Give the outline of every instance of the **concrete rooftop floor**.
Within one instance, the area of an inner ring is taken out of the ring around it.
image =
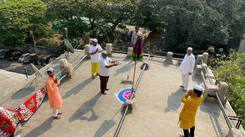
[[[63,117],[59,120],[53,120],[52,116],[52,112],[47,101],[43,104],[35,115],[23,127],[19,126],[16,132],[16,135],[21,135],[21,137],[113,137],[115,131],[121,117],[121,108],[122,104],[116,99],[115,94],[126,88],[131,88],[131,85],[123,84],[120,82],[128,75],[132,78],[134,64],[129,60],[125,59],[126,55],[114,54],[112,58],[122,61],[121,65],[116,67],[111,71],[111,75],[108,86],[109,86],[110,90],[106,96],[101,96],[99,93],[99,78],[93,80],[90,77],[90,61],[85,61],[74,74],[73,80],[67,80],[61,85],[60,90],[63,100]],[[177,137],[181,130],[177,127],[178,116],[182,106],[180,101],[184,93],[179,87],[181,83],[181,76],[176,65],[168,65],[164,64],[162,59],[154,59],[149,63],[150,67],[149,70],[145,72],[137,92],[133,112],[127,116],[121,130],[119,137]],[[197,115],[196,128],[196,137],[224,137],[228,130],[222,114],[217,104],[213,103],[208,104],[202,104]],[[2,102],[3,105],[14,104],[20,100],[26,98],[25,92],[22,91],[16,99],[12,97],[9,101]],[[137,76],[139,75],[141,62],[137,64]],[[191,80],[190,87],[192,87],[199,81]],[[0,100],[3,100],[3,96],[1,96]]]

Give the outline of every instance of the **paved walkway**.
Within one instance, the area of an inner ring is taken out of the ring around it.
[[[109,84],[110,90],[106,96],[101,96],[99,93],[99,79],[92,80],[90,77],[90,62],[88,61],[84,62],[75,73],[73,79],[65,82],[61,87],[61,92],[64,103],[63,110],[64,114],[60,120],[53,120],[51,116],[52,114],[48,102],[44,103],[39,110],[24,127],[19,127],[16,133],[24,137],[113,137],[114,132],[121,117],[120,109],[122,104],[116,99],[114,94],[122,90],[132,86],[123,84],[121,82],[128,74],[132,75],[133,63],[128,60],[125,60],[125,56],[115,54],[113,58],[122,60],[122,65],[117,67],[113,68]],[[172,65],[165,65],[161,62],[153,61],[150,64],[150,70],[145,72],[137,93],[136,98],[135,108],[132,113],[126,117],[125,122],[120,133],[119,137],[176,137],[178,132],[181,130],[177,128],[178,114],[181,108],[181,104],[180,100],[184,93],[179,89],[180,81],[180,75],[176,66]],[[201,106],[200,111],[197,116],[197,137],[223,137],[223,133],[227,131],[223,117],[216,104],[205,104]],[[141,62],[138,66],[137,76],[138,75]],[[192,87],[197,82],[193,81],[191,83]]]
[[[0,99],[0,105],[4,104],[5,102],[6,104],[6,98],[17,91],[22,88],[25,83],[26,79],[26,76],[22,74],[11,72],[4,70],[0,69],[0,94],[1,92]]]
[[[135,108],[132,114],[127,116],[124,124],[120,133],[120,137],[177,137],[178,133],[181,133],[181,129],[179,129],[177,125],[178,121],[179,113],[181,110],[182,105],[181,103],[181,99],[184,94],[182,90],[179,87],[181,83],[181,77],[177,67],[173,65],[165,65],[162,63],[152,61],[150,65],[150,70],[145,73],[140,86],[137,93],[136,100]],[[227,131],[223,116],[216,104],[202,104],[201,108],[197,115],[196,136],[199,137],[223,137]],[[194,86],[198,82],[192,81],[190,84],[190,88]]]

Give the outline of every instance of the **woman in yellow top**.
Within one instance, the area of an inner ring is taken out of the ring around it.
[[[195,86],[193,90],[191,90],[187,93],[186,93],[182,99],[182,103],[184,103],[184,105],[180,114],[179,119],[179,124],[180,128],[182,128],[184,132],[184,136],[181,137],[194,137],[195,127],[195,123],[196,113],[203,100],[203,94],[204,88],[203,88],[200,86]]]

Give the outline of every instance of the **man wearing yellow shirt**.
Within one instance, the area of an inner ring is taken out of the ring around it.
[[[184,136],[180,136],[183,137],[194,137],[195,128],[195,124],[196,114],[199,107],[203,101],[203,94],[204,88],[200,86],[195,86],[193,90],[188,91],[181,100],[184,105],[180,114],[179,119],[179,124],[180,128],[182,128],[184,132]]]

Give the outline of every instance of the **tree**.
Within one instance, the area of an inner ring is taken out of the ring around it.
[[[39,35],[43,35],[41,30],[47,26],[44,26],[45,23],[43,19],[46,11],[47,7],[42,1],[38,0],[9,0],[7,1],[6,1],[0,5],[0,36],[0,43],[1,43],[6,46],[16,46],[23,45],[30,32],[33,32],[33,34],[39,36]]]
[[[215,10],[214,8],[210,7],[206,1],[194,0],[182,0],[184,1],[176,0],[162,0],[160,5],[165,5],[160,10],[163,14],[161,13],[162,19],[166,20],[167,24],[168,24],[167,29],[166,42],[167,46],[170,50],[174,50],[177,52],[184,52],[183,48],[184,50],[190,43],[195,48],[201,49],[205,49],[208,43],[214,43],[217,45],[223,45],[227,43],[229,36],[227,30],[227,24],[224,23],[224,19],[222,14]]]
[[[237,14],[236,18],[234,19],[233,23],[230,27],[230,36],[231,34],[230,40],[228,45],[230,48],[237,49],[239,48],[241,40],[243,39],[243,35],[245,34],[245,23],[244,25],[245,19],[245,2],[244,0],[243,4],[237,12],[236,14]]]
[[[171,50],[177,52],[185,52],[185,48],[190,44],[196,49],[206,49],[209,44],[213,45],[218,48],[226,46],[230,40],[236,38],[241,38],[242,31],[237,28],[242,26],[242,17],[241,10],[244,0],[206,0],[208,1],[194,0],[140,0],[137,12],[134,17],[134,24],[138,24],[141,26],[149,28],[152,31],[161,30],[164,28],[167,30],[166,35],[166,42],[165,49]]]
[[[136,11],[133,18],[132,18],[131,22],[133,25],[140,26],[146,28],[148,28],[150,31],[158,33],[163,33],[166,25],[166,21],[161,18],[159,10],[162,5],[158,5],[160,4],[159,0],[140,0],[142,1],[138,2],[137,10]]]
[[[77,21],[81,22],[80,18],[88,18],[89,22],[90,30],[90,36],[93,37],[103,37],[103,41],[111,42],[115,39],[114,38],[112,34],[115,30],[117,26],[129,17],[134,8],[133,0],[99,0],[95,1],[85,0],[72,0],[68,1],[64,0],[55,1],[57,0],[53,0],[49,1],[49,10],[47,15],[52,20],[61,20],[75,22]],[[81,28],[76,29],[82,32]]]

